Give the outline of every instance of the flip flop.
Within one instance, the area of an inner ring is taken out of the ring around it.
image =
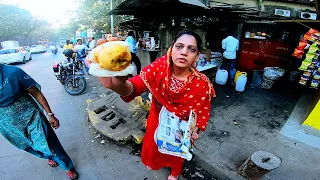
[[[58,167],[58,166],[57,162],[50,160],[48,160],[48,165],[51,167]]]

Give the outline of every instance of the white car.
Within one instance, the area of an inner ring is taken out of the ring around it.
[[[43,53],[47,52],[47,48],[41,45],[33,45],[32,47],[31,45],[30,51],[32,54],[37,53]]]
[[[18,47],[20,48],[2,49],[0,51],[0,64],[10,64],[19,62],[20,63],[24,63],[24,65],[27,61],[28,60],[32,60],[31,53],[27,51],[22,47]]]

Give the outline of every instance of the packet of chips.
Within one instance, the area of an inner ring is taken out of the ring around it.
[[[304,72],[302,76],[301,77],[302,80],[308,81],[311,77],[311,73],[309,72]]]
[[[302,58],[304,54],[304,50],[299,48],[296,48],[293,54],[293,56],[298,58],[301,59]]]
[[[319,84],[319,80],[317,80],[313,79],[311,82],[310,87],[313,88],[318,88]]]
[[[307,72],[311,72],[311,73],[315,71],[316,69],[315,64],[312,64],[312,63],[308,66],[307,71]]]
[[[298,49],[305,49],[307,47],[308,43],[307,41],[303,40],[302,40],[299,42]]]
[[[320,80],[320,72],[318,70],[313,77],[313,79],[318,80]]]
[[[315,54],[308,53],[307,52],[306,57],[304,61],[305,62],[311,63],[312,61],[315,56]]]
[[[315,53],[319,50],[318,43],[319,42],[314,42],[316,43],[313,43],[310,47],[308,51],[309,54],[317,54]]]
[[[299,70],[306,71],[307,71],[308,67],[311,63],[307,62],[302,62],[301,67],[300,65]]]
[[[302,79],[299,81],[299,85],[300,84],[304,86],[307,84],[307,81]]]

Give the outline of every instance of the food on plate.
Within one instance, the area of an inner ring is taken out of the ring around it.
[[[110,42],[104,43],[103,44],[95,48],[89,57],[91,61],[98,63],[101,67],[102,68],[111,71],[121,71],[127,68],[131,63],[131,55],[128,44],[122,41],[114,41]]]

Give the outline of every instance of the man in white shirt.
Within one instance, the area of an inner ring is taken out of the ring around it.
[[[88,47],[84,44],[83,44],[81,39],[79,39],[78,38],[77,43],[74,47],[74,52],[76,53],[76,57],[82,61],[83,61],[83,64],[85,64],[85,58],[87,54],[88,50]],[[89,69],[86,65],[85,67],[87,72],[89,72]]]
[[[97,44],[95,39],[93,38],[95,37],[90,37],[89,42],[89,49],[90,51],[95,48]]]
[[[235,75],[234,66],[235,68],[236,57],[237,51],[239,48],[239,40],[230,35],[229,34],[222,42],[222,49],[224,49],[223,58],[223,62],[221,68],[222,69],[228,69],[229,73],[229,77],[231,84],[233,84]]]

